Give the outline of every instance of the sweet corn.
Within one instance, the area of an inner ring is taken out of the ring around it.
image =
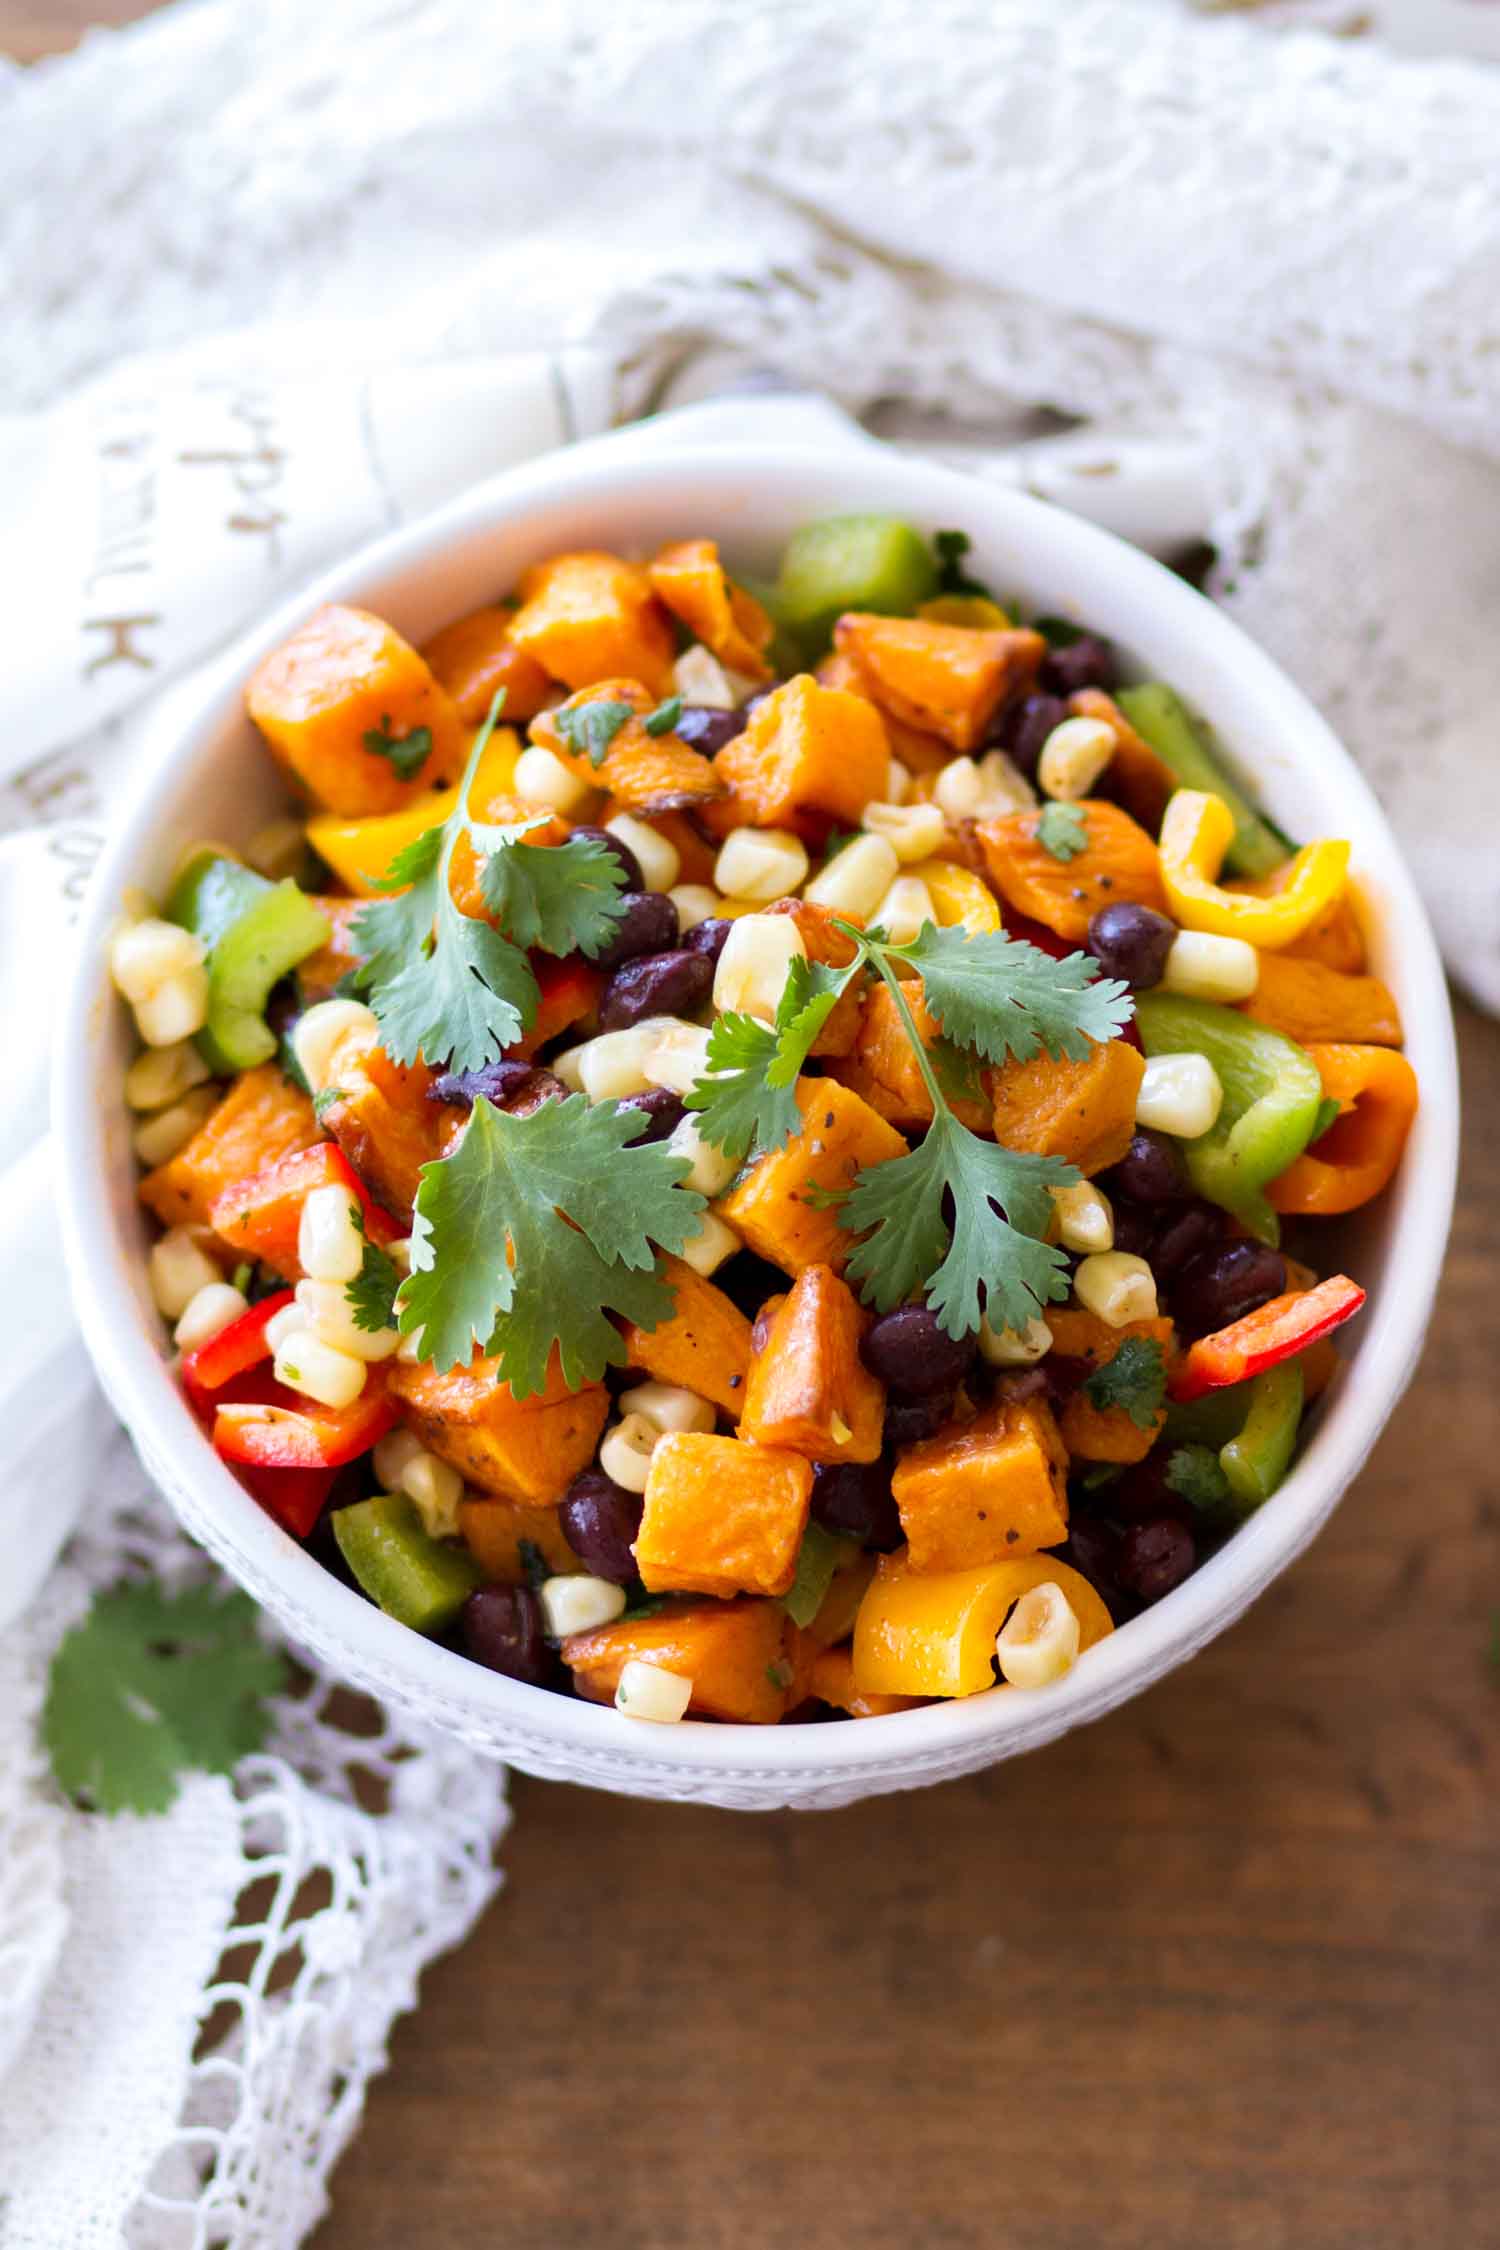
[[[946,833],[946,822],[939,806],[934,803],[907,804],[873,801],[864,807],[861,824],[870,834],[883,838],[890,846],[898,863],[909,865],[929,858],[941,847]]]
[[[172,1338],[180,1351],[190,1352],[207,1343],[248,1310],[248,1301],[243,1292],[218,1278],[196,1291],[176,1322]]]
[[[717,1423],[713,1403],[684,1387],[653,1380],[621,1393],[619,1403],[626,1416],[640,1416],[660,1434],[670,1432],[712,1433]]]
[[[164,1318],[175,1323],[198,1293],[223,1279],[219,1268],[186,1225],[170,1228],[153,1244],[148,1257],[148,1282],[155,1305]]]
[[[578,776],[549,749],[534,744],[521,752],[516,762],[512,784],[513,793],[525,804],[537,810],[551,810],[566,817],[581,811],[594,797],[596,792],[591,784]]]
[[[658,1723],[678,1723],[685,1717],[692,1698],[692,1680],[643,1659],[629,1659],[622,1668],[614,1696],[615,1709],[634,1719]]]
[[[309,1328],[300,1328],[284,1339],[272,1362],[275,1379],[335,1410],[351,1405],[364,1389],[367,1372],[365,1362],[331,1346]]]
[[[895,881],[899,871],[899,857],[890,840],[873,832],[862,835],[843,847],[805,887],[805,898],[838,914],[861,921],[867,919]]]
[[[180,926],[150,914],[118,931],[110,948],[110,972],[117,989],[133,1006],[150,999],[168,980],[202,966],[205,951],[201,940]]]
[[[304,824],[290,816],[270,821],[255,832],[246,848],[246,862],[251,868],[272,880],[294,877],[302,871],[309,854]]]
[[[608,1624],[621,1615],[626,1605],[625,1590],[617,1584],[586,1574],[572,1574],[550,1577],[540,1586],[539,1595],[545,1631],[553,1640]]]
[[[914,939],[926,923],[937,924],[938,918],[932,895],[926,883],[915,876],[898,876],[876,907],[870,919],[882,929],[893,944],[905,944]]]
[[[426,1450],[413,1430],[400,1425],[378,1441],[372,1452],[372,1466],[381,1490],[392,1494],[403,1489],[403,1480],[407,1467]]]
[[[396,1353],[397,1359],[404,1364],[415,1364],[421,1361],[423,1354],[423,1340],[426,1330],[420,1327],[410,1332],[403,1334]]]
[[[298,1260],[306,1277],[324,1283],[348,1283],[360,1273],[364,1246],[356,1219],[358,1207],[351,1195],[342,1187],[331,1185],[312,1189],[304,1199],[299,1223]]]
[[[344,1036],[357,1027],[373,1040],[378,1036],[378,1024],[371,1008],[353,998],[336,998],[314,1004],[297,1020],[290,1037],[295,1058],[314,1096],[329,1084],[331,1055]]]
[[[1179,933],[1168,951],[1159,988],[1181,995],[1227,1005],[1249,998],[1259,985],[1260,959],[1255,947],[1241,939],[1185,930]]]
[[[618,813],[605,823],[606,830],[629,848],[637,860],[646,889],[653,892],[669,892],[678,881],[681,869],[680,856],[675,846],[648,823],[628,813]]]
[[[602,1034],[572,1049],[551,1066],[569,1087],[575,1084],[592,1101],[614,1099],[649,1090],[654,1082],[647,1073],[647,1057],[665,1019],[654,1018],[618,1031]]]
[[[149,1169],[169,1161],[198,1130],[217,1105],[217,1094],[212,1087],[204,1086],[192,1090],[178,1102],[141,1123],[132,1136],[133,1149],[140,1163]]]
[[[1058,1239],[1064,1248],[1083,1253],[1105,1252],[1113,1248],[1114,1232],[1113,1212],[1107,1197],[1089,1181],[1081,1180],[1069,1186],[1050,1190],[1058,1225]]]
[[[988,1365],[1002,1367],[1030,1366],[1043,1358],[1053,1345],[1052,1331],[1042,1318],[1033,1318],[1020,1330],[993,1327],[986,1316],[982,1316],[978,1338],[980,1355]]]
[[[912,785],[912,775],[901,760],[893,756],[889,762],[887,790],[887,800],[891,805],[899,807],[907,801]]]
[[[205,1026],[208,1010],[208,972],[201,964],[186,968],[166,980],[147,997],[132,1004],[139,1036],[149,1047],[166,1047],[190,1038]]]
[[[280,1351],[287,1338],[308,1329],[309,1324],[305,1308],[294,1300],[282,1308],[266,1322],[265,1337],[273,1355]]]
[[[1047,737],[1038,760],[1037,779],[1042,793],[1054,799],[1076,802],[1086,797],[1114,756],[1117,741],[1113,729],[1101,720],[1075,716],[1060,723]]]
[[[424,1449],[420,1449],[404,1470],[401,1488],[416,1506],[425,1530],[433,1538],[451,1537],[458,1531],[460,1506],[465,1488],[461,1473],[449,1463]]]
[[[716,888],[730,898],[767,903],[799,892],[808,875],[809,859],[803,843],[792,831],[777,828],[757,829],[747,827],[733,830],[721,848],[713,870]]]
[[[705,646],[695,644],[683,652],[674,665],[673,676],[674,689],[687,703],[701,707],[726,710],[735,708],[737,699],[729,677],[719,662]]]
[[[681,884],[673,887],[668,894],[677,910],[680,932],[684,934],[718,913],[719,901],[717,893],[707,885]]]
[[[297,1282],[295,1301],[300,1308],[307,1326],[319,1340],[347,1356],[373,1363],[391,1357],[401,1340],[394,1326],[371,1332],[357,1326],[343,1283],[309,1278]]]
[[[591,1042],[583,1042],[561,1052],[550,1059],[547,1066],[554,1076],[560,1079],[570,1092],[583,1092],[582,1061]]]
[[[1059,1586],[1051,1580],[1024,1592],[996,1638],[996,1657],[1006,1682],[1019,1687],[1043,1687],[1066,1675],[1076,1661],[1080,1643],[1080,1622]]]
[[[175,1044],[150,1048],[138,1055],[126,1073],[124,1088],[127,1105],[136,1112],[149,1113],[171,1106],[193,1088],[206,1082],[211,1074],[196,1046],[186,1039]]]
[[[707,1053],[710,1035],[707,1029],[682,1019],[656,1018],[657,1035],[650,1045],[644,1067],[653,1086],[685,1096],[708,1069]]]
[[[731,1228],[714,1213],[707,1212],[698,1233],[687,1241],[680,1254],[684,1262],[705,1278],[711,1275],[740,1248],[740,1240]]]
[[[806,946],[790,915],[749,915],[735,921],[719,957],[714,978],[713,1005],[718,1012],[744,1013],[772,1023],[793,960],[806,957]]]
[[[971,757],[955,758],[942,768],[933,787],[933,800],[951,822],[977,817],[984,795],[984,784],[977,764]]]
[[[1211,1061],[1202,1053],[1182,1051],[1148,1058],[1136,1099],[1135,1119],[1139,1125],[1189,1139],[1199,1138],[1215,1125],[1222,1105],[1224,1090]]]
[[[1110,1327],[1121,1327],[1131,1322],[1155,1319],[1159,1311],[1156,1282],[1148,1262],[1137,1255],[1112,1250],[1083,1257],[1074,1273],[1074,1290],[1080,1302]]]
[[[1031,783],[1006,753],[997,749],[986,753],[978,764],[982,793],[979,810],[982,817],[997,817],[1011,812],[1032,810],[1038,802],[1037,794]]]
[[[673,1154],[688,1159],[690,1169],[683,1184],[711,1198],[723,1192],[738,1169],[737,1163],[714,1144],[704,1140],[696,1117],[690,1114],[682,1120],[667,1139],[666,1146]]]
[[[606,1431],[599,1448],[599,1464],[603,1471],[627,1491],[643,1493],[646,1488],[651,1456],[663,1433],[639,1414],[628,1414]]]

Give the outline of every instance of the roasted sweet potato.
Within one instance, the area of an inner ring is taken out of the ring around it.
[[[969,752],[982,741],[996,712],[1014,696],[1030,692],[1047,646],[1040,635],[1027,629],[981,630],[930,620],[848,612],[835,625],[835,649],[853,657],[868,680],[875,700],[903,723],[937,736],[960,752]]]
[[[653,698],[630,678],[608,678],[574,695],[559,710],[540,713],[530,725],[530,740],[554,753],[580,779],[610,792],[619,808],[634,813],[667,813],[700,807],[721,794],[722,784],[709,760],[670,733],[652,737],[641,722],[653,707]],[[601,763],[596,768],[587,753],[573,749],[558,727],[561,713],[601,701],[628,703],[636,715],[622,725],[613,738]]]
[[[842,1280],[825,1264],[805,1268],[773,1317],[767,1338],[751,1365],[740,1435],[757,1445],[789,1448],[815,1462],[873,1462],[881,1453],[885,1400],[884,1386],[864,1367],[858,1346],[870,1320]]]
[[[481,1493],[533,1507],[559,1504],[573,1478],[591,1461],[608,1412],[608,1394],[602,1382],[571,1392],[563,1381],[554,1352],[543,1393],[519,1401],[498,1375],[496,1362],[477,1353],[470,1366],[439,1374],[429,1363],[389,1361],[391,1394],[399,1403],[403,1417],[429,1450],[453,1465]]]
[[[641,1368],[657,1380],[686,1388],[710,1400],[731,1418],[738,1419],[743,1410],[752,1351],[750,1322],[725,1293],[678,1258],[665,1256],[662,1276],[675,1293],[673,1314],[650,1332],[626,1322],[621,1329],[631,1365]]]
[[[1139,1427],[1124,1407],[1097,1407],[1080,1387],[1066,1402],[1060,1420],[1061,1434],[1069,1455],[1086,1461],[1135,1463],[1148,1454],[1167,1417],[1164,1404],[1145,1427]],[[1092,1369],[1111,1362],[1128,1337],[1141,1337],[1156,1341],[1170,1361],[1174,1337],[1173,1322],[1165,1318],[1136,1321],[1114,1328],[1083,1307],[1049,1308],[1045,1317],[1053,1337],[1053,1350],[1065,1358],[1087,1360]]]
[[[247,709],[277,758],[317,805],[350,818],[393,811],[459,775],[469,737],[456,707],[420,655],[390,625],[360,609],[329,604],[258,665],[247,688]],[[425,728],[431,745],[418,769],[404,780],[391,756],[371,749],[367,737],[409,743]]]
[[[558,1509],[553,1506],[527,1506],[506,1500],[491,1498],[460,1502],[458,1529],[489,1582],[518,1586],[530,1582],[522,1544],[535,1549],[553,1575],[577,1574],[587,1569],[564,1536]]]
[[[773,621],[760,603],[729,579],[720,562],[716,543],[705,538],[676,541],[662,549],[648,568],[653,589],[696,639],[704,644],[722,665],[748,678],[763,680],[773,676],[765,655],[774,634]]]
[[[855,1687],[851,1651],[843,1646],[822,1650],[813,1660],[806,1674],[806,1693],[855,1718],[875,1717],[920,1707],[923,1698],[865,1693]]]
[[[962,1570],[1029,1555],[1061,1543],[1067,1536],[1067,1454],[1050,1408],[1039,1400],[1016,1404],[1000,1401],[965,1423],[950,1423],[932,1437],[902,1450],[891,1482],[909,1545],[910,1568],[917,1573]]]
[[[534,655],[516,645],[511,637],[512,610],[487,605],[451,622],[422,647],[422,655],[468,726],[477,727],[485,720],[496,692],[504,691],[503,715],[509,723],[523,723],[541,709],[553,687],[548,673]]]
[[[859,1095],[830,1078],[800,1080],[795,1095],[805,1120],[802,1131],[775,1152],[760,1158],[714,1207],[750,1249],[793,1276],[811,1264],[827,1264],[840,1273],[847,1259],[851,1238],[840,1226],[835,1211],[811,1199],[815,1193],[847,1191],[862,1168],[906,1154],[906,1142]]]
[[[716,753],[714,769],[734,800],[759,825],[787,824],[798,814],[814,810],[849,825],[857,824],[867,802],[884,797],[888,788],[890,749],[880,714],[871,700],[820,685],[810,674],[798,674],[756,705],[744,730]]]
[[[457,788],[429,791],[397,812],[350,820],[327,813],[316,815],[307,822],[307,841],[332,870],[339,882],[361,900],[375,896],[398,854],[424,832],[445,822],[457,807]],[[470,807],[476,818],[497,821],[529,816],[532,810],[510,797],[521,739],[511,727],[495,728],[479,761],[470,792]]]
[[[866,993],[858,1033],[848,1063],[835,1065],[836,1075],[904,1133],[925,1129],[933,1120],[933,1106],[891,991],[882,983],[875,983]],[[902,991],[925,1047],[938,1037],[937,1027],[926,1008],[920,978],[905,978]],[[958,1118],[971,1129],[987,1132],[991,1129],[991,1107],[983,1098],[956,1092],[949,1096]]]
[[[520,606],[509,621],[512,644],[532,656],[550,676],[575,690],[622,675],[642,683],[657,699],[669,693],[675,645],[670,620],[644,569],[603,551],[575,551],[556,555],[529,568],[520,580]]]
[[[913,775],[936,775],[954,756],[951,746],[934,734],[907,725],[888,710],[880,710],[890,751]],[[877,701],[869,679],[851,652],[834,650],[819,663],[815,676],[820,685],[861,695],[873,704]]]
[[[764,911],[793,918],[811,961],[836,968],[847,967],[857,951],[852,941],[837,927],[833,911],[813,901],[786,897],[773,903]],[[810,1054],[819,1057],[848,1055],[858,1037],[865,981],[863,975],[850,981],[812,1042]]]
[[[790,1590],[808,1511],[813,1479],[812,1464],[799,1453],[710,1434],[671,1431],[660,1439],[651,1455],[641,1528],[634,1550],[642,1582],[651,1591],[686,1591],[729,1597],[741,1592],[778,1596]]]
[[[314,902],[329,924],[329,937],[327,943],[297,967],[297,981],[304,1001],[309,1005],[331,996],[342,979],[358,966],[363,957],[352,933],[352,924],[365,905],[364,899],[318,895]]]
[[[344,1033],[329,1057],[329,1087],[339,1095],[325,1105],[322,1122],[380,1202],[403,1219],[410,1220],[423,1165],[448,1153],[467,1123],[465,1112],[427,1098],[435,1074],[423,1064],[404,1066],[392,1061],[368,1026],[356,1025]]]
[[[1290,957],[1281,953],[1262,953],[1257,991],[1243,1005],[1243,1013],[1304,1045],[1333,1043],[1400,1047],[1404,1035],[1398,1005],[1389,988],[1377,977],[1340,972],[1316,959]]]
[[[989,880],[1007,904],[1072,943],[1082,944],[1092,915],[1107,903],[1138,902],[1165,914],[1167,910],[1156,843],[1126,812],[1104,800],[1085,800],[1077,809],[1085,817],[1086,848],[1067,861],[1053,856],[1037,839],[1041,811],[1008,814],[976,823],[975,831]]]
[[[1328,906],[1299,938],[1278,951],[1282,958],[1318,960],[1330,968],[1346,974],[1360,974],[1367,968],[1367,955],[1363,933],[1349,888]],[[1289,878],[1295,862],[1290,854],[1285,862],[1262,878],[1239,877],[1223,880],[1223,887],[1231,892],[1261,897],[1278,897]]]
[[[1070,715],[1092,718],[1107,724],[1116,736],[1116,747],[1108,769],[1110,781],[1130,815],[1151,835],[1156,835],[1169,798],[1179,784],[1174,772],[1151,746],[1137,733],[1113,699],[1102,690],[1091,688],[1075,692],[1067,702]]]
[[[191,1224],[208,1226],[214,1200],[228,1186],[255,1173],[279,1157],[311,1146],[324,1137],[308,1097],[292,1084],[273,1061],[239,1076],[198,1130],[177,1154],[147,1174],[140,1183],[138,1195],[164,1226]]]
[[[782,1660],[784,1616],[775,1603],[764,1599],[671,1604],[649,1617],[621,1621],[567,1638],[562,1644],[562,1657],[572,1670],[577,1694],[599,1703],[612,1701],[624,1665],[631,1660],[653,1663],[692,1682],[691,1715],[750,1724],[775,1724],[782,1718],[786,1697],[778,1682]]]
[[[992,1128],[999,1143],[1014,1150],[1063,1157],[1089,1176],[1122,1159],[1133,1135],[1135,1106],[1144,1068],[1143,1054],[1121,1039],[1093,1046],[1085,1060],[1076,1062],[1040,1054],[1026,1063],[1010,1061],[986,1073],[993,1104]]]

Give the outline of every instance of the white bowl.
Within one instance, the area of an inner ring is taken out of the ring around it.
[[[532,1773],[643,1795],[748,1809],[828,1805],[950,1778],[1033,1748],[1134,1695],[1222,1632],[1311,1540],[1361,1467],[1415,1367],[1440,1270],[1455,1184],[1458,1101],[1452,1028],[1443,974],[1425,913],[1372,794],[1327,726],[1285,677],[1219,612],[1150,559],[1081,521],[1023,496],[888,454],[733,447],[643,454],[604,440],[505,475],[420,525],[373,543],[239,641],[162,719],[149,761],[93,887],[61,1032],[54,1096],[67,1252],[84,1332],[104,1389],[185,1525],[296,1640],[352,1681]],[[242,842],[279,804],[277,779],[241,708],[249,669],[321,600],[357,600],[389,618],[413,640],[512,585],[529,561],[570,545],[645,550],[672,536],[711,534],[740,567],[765,570],[792,529],[817,515],[858,509],[891,510],[929,531],[955,524],[972,534],[976,573],[1040,612],[1076,616],[1113,637],[1144,675],[1165,678],[1210,719],[1241,776],[1292,835],[1349,837],[1367,911],[1373,963],[1398,994],[1423,1100],[1398,1181],[1377,1206],[1338,1230],[1337,1253],[1371,1291],[1346,1367],[1282,1489],[1179,1590],[1085,1655],[1065,1681],[1040,1691],[1010,1689],[859,1723],[768,1729],[690,1723],[655,1727],[504,1679],[397,1625],[328,1574],[257,1506],[215,1457],[168,1373],[166,1344],[144,1280],[146,1240],[121,1093],[129,1026],[104,973],[105,935],[127,885],[158,893],[183,847],[204,837]]]

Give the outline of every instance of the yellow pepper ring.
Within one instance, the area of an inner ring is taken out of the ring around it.
[[[1345,840],[1325,839],[1304,847],[1292,858],[1283,887],[1270,899],[1224,889],[1216,881],[1235,828],[1230,808],[1215,794],[1183,789],[1172,796],[1162,823],[1159,846],[1161,879],[1173,914],[1184,929],[1243,940],[1265,950],[1277,950],[1299,939],[1341,894],[1346,885],[1350,846]]]
[[[962,926],[970,935],[988,934],[1001,928],[1001,916],[997,901],[982,880],[966,867],[934,857],[902,871],[925,882],[932,898],[940,927]]]
[[[964,1697],[996,1685],[992,1665],[997,1634],[1013,1604],[1030,1589],[1049,1582],[1059,1586],[1080,1622],[1080,1649],[1088,1648],[1113,1630],[1109,1611],[1088,1581],[1064,1562],[1045,1553],[963,1571],[922,1574],[911,1573],[902,1552],[883,1561],[859,1608],[853,1639],[854,1681],[860,1693],[945,1697]]]

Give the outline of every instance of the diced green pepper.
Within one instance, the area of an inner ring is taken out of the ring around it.
[[[836,1571],[856,1551],[851,1542],[828,1532],[816,1523],[808,1522],[799,1552],[793,1585],[780,1604],[797,1627],[807,1628],[823,1604]]]
[[[271,989],[280,978],[326,943],[331,930],[327,919],[290,879],[275,884],[229,858],[207,849],[193,856],[179,877],[166,906],[168,918],[193,931],[206,945],[209,986],[207,1022],[196,1043],[211,1069],[220,1074],[243,1070],[270,1059],[278,1044],[264,1017]]]
[[[470,1593],[483,1582],[483,1572],[465,1549],[433,1539],[424,1529],[417,1508],[405,1494],[382,1495],[335,1510],[331,1520],[339,1551],[363,1592],[389,1616],[421,1633],[435,1633],[451,1622]]]
[[[1163,1446],[1179,1444],[1202,1444],[1217,1452],[1242,1429],[1250,1407],[1253,1384],[1248,1381],[1207,1392],[1188,1402],[1168,1399],[1161,1439]]]
[[[1222,1446],[1218,1459],[1242,1514],[1257,1508],[1277,1489],[1286,1474],[1299,1430],[1304,1400],[1304,1376],[1300,1362],[1291,1358],[1255,1377],[1250,1386],[1250,1407],[1238,1435]]]
[[[1218,795],[1231,810],[1236,831],[1224,859],[1226,873],[1255,877],[1268,874],[1286,861],[1292,848],[1270,822],[1257,813],[1229,777],[1204,738],[1203,730],[1172,689],[1154,681],[1120,690],[1115,699],[1130,724],[1171,769],[1181,786]]]
[[[916,529],[898,518],[875,514],[854,514],[822,519],[799,529],[788,542],[769,602],[775,619],[793,635],[807,657],[815,658],[826,652],[837,617],[848,609],[907,616],[937,591],[938,574],[927,542]]]
[[[1273,1245],[1279,1241],[1279,1221],[1262,1191],[1304,1150],[1316,1128],[1322,1104],[1322,1082],[1312,1058],[1297,1043],[1231,1009],[1214,1003],[1149,991],[1137,997],[1136,1020],[1146,1056],[1188,1052],[1204,1053],[1220,1079],[1224,1096],[1220,1117],[1208,1133],[1181,1144],[1196,1191],[1229,1211],[1260,1239]]]

